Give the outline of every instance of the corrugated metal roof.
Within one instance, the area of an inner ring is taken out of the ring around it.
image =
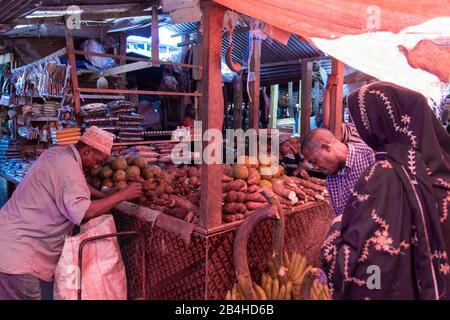
[[[37,7],[41,1],[23,0],[17,0],[13,1],[9,0],[0,0],[0,24],[6,24],[10,22],[16,18],[31,11]]]
[[[306,59],[312,59],[325,56],[322,52],[307,42],[292,34],[286,46],[272,39],[262,41],[261,54],[261,83],[264,85],[274,83],[282,83],[301,79],[301,60]],[[233,60],[242,64],[245,70],[247,65],[248,51],[248,32],[240,32],[236,30],[233,34],[233,47],[232,56]],[[185,23],[183,24],[174,24],[167,27],[178,34],[193,32],[198,28],[198,23]],[[227,32],[223,37],[222,42],[222,60],[225,61],[225,54],[229,44],[229,36]],[[324,68],[327,73],[331,73],[331,63],[328,58],[317,62]]]

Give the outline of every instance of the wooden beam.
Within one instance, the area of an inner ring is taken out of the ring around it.
[[[249,128],[258,129],[259,127],[259,117],[260,95],[260,68],[261,46],[261,39],[252,39],[253,45],[253,49],[250,64],[250,70],[249,93],[250,97],[249,120]]]
[[[67,24],[65,24],[66,39],[66,43],[68,58],[68,62],[70,66],[70,70],[71,80],[73,92],[73,99],[75,114],[78,126],[82,125],[81,124],[80,109],[80,95],[78,79],[76,63],[75,50],[73,38],[73,33],[71,29],[67,28]]]
[[[329,130],[335,135],[338,140],[340,140],[342,135],[343,100],[343,91],[344,69],[344,64],[340,61],[333,58],[332,63],[332,77],[334,78],[333,85],[330,90],[330,117]]]
[[[313,61],[303,61],[301,70],[302,70],[301,84],[302,90],[301,95],[302,93],[301,100],[301,137],[305,136],[310,130],[310,118],[312,99],[311,101],[312,78],[312,69]]]
[[[151,57],[153,61],[159,62],[159,34],[158,13],[158,8],[156,5],[152,7],[152,11],[151,38]],[[158,66],[160,65],[156,65],[154,66]]]
[[[269,121],[269,128],[274,129],[276,128],[277,124],[278,101],[279,93],[279,85],[277,84],[278,85],[273,85],[269,88],[271,88],[270,95],[270,102]]]
[[[234,129],[240,129],[242,128],[243,118],[243,111],[242,107],[243,103],[243,84],[242,75],[238,74],[234,79],[234,116],[233,125]]]
[[[203,93],[201,114],[202,128],[203,133],[209,129],[217,129],[222,132],[224,109],[221,84],[221,58],[222,36],[222,26],[225,9],[210,1],[201,2],[203,34],[202,46],[203,66],[202,93]],[[222,173],[222,168],[221,164],[207,164],[203,162],[201,166],[202,170],[201,183],[204,187],[201,191],[200,212],[200,227],[207,229],[213,228],[222,224],[222,185],[221,181]],[[210,141],[203,141],[203,151],[210,143]]]
[[[301,132],[301,128],[302,128],[301,124],[301,120],[302,108],[301,110],[302,102],[302,82],[300,79],[299,84],[298,102],[297,115],[297,129],[296,131],[299,135]]]
[[[154,95],[177,96],[202,96],[202,94],[196,92],[192,93],[188,92],[178,92],[158,91],[140,90],[118,89],[106,89],[86,88],[78,88],[77,90],[78,92],[93,93],[116,94],[114,93],[121,94],[143,94]]]
[[[121,65],[116,67],[110,68],[102,72],[102,74],[104,77],[121,74],[133,71],[149,68],[153,66],[155,66],[150,62],[145,62],[139,61],[141,62],[137,62]]]
[[[188,64],[172,62],[160,61],[152,59],[135,57],[131,56],[118,55],[103,53],[94,52],[88,51],[76,50],[73,52],[77,55],[83,55],[96,56],[103,57],[118,58],[125,59],[129,61],[139,61],[150,62],[154,63],[154,65],[158,64],[163,65],[170,65],[184,67],[189,68],[200,69],[203,67],[201,66]]]

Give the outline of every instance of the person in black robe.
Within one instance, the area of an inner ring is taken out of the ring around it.
[[[349,96],[348,101],[349,110],[360,135],[366,144],[376,151],[376,162],[363,173],[356,184],[353,194],[348,201],[344,213],[333,221],[329,234],[321,249],[322,261],[335,299],[450,299],[450,268],[448,257],[450,246],[450,137],[427,104],[425,97],[418,93],[387,82],[376,82],[363,87]]]

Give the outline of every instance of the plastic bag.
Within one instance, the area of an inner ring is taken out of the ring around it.
[[[87,243],[83,249],[82,280],[82,300],[123,300],[127,299],[127,284],[124,264],[122,259],[118,242],[116,237],[106,238],[107,239],[96,240]],[[77,295],[79,270],[78,269],[78,252],[80,244],[84,239],[116,232],[113,216],[108,214],[97,217],[82,225],[80,233],[76,236],[66,238],[61,256],[55,270],[54,289],[54,300],[77,300]]]
[[[102,57],[85,55],[86,59],[94,66],[100,69],[100,70],[104,70],[113,67],[115,64],[113,59],[108,57]],[[105,53],[105,51],[101,44],[97,42],[97,41],[93,39],[91,39],[84,41],[81,45],[81,49],[84,51],[99,53]]]

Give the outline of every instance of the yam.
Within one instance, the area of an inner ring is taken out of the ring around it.
[[[173,208],[169,207],[165,207],[163,211],[166,214],[176,217],[180,219],[186,219],[184,218],[188,215],[189,211],[187,208],[179,207],[175,207]]]
[[[250,193],[259,192],[261,188],[260,189],[259,185],[255,185],[257,184],[249,186],[247,192]]]
[[[188,176],[191,177],[197,177],[198,179],[199,175],[198,168],[196,167],[189,167],[188,172]]]
[[[232,171],[232,166],[228,164],[224,164],[222,167],[222,173],[227,176],[231,177]]]
[[[261,180],[261,176],[257,169],[253,168],[249,168],[248,171],[249,172],[248,175],[247,181],[248,185],[254,185],[259,184],[259,183]]]
[[[243,214],[233,214],[229,215],[223,215],[222,218],[223,222],[228,223],[245,219],[245,215]]]
[[[233,178],[224,174],[222,177],[222,182],[229,182],[233,181]]]
[[[238,191],[237,191],[232,190],[227,193],[225,193],[224,201],[227,202],[238,202]]]
[[[226,203],[223,207],[223,213],[226,214],[231,214],[244,213],[247,209],[246,205],[242,203],[238,203],[234,202],[236,203]]]
[[[267,200],[263,195],[258,192],[254,193],[248,193],[246,196],[245,202],[253,202],[266,203],[267,201]]]
[[[245,181],[241,179],[239,179],[226,183],[223,187],[223,192],[236,191],[240,191],[245,185],[246,187],[246,183]]]
[[[251,202],[246,202],[245,204],[248,210],[251,211],[267,206],[267,203],[257,202],[249,201]]]

